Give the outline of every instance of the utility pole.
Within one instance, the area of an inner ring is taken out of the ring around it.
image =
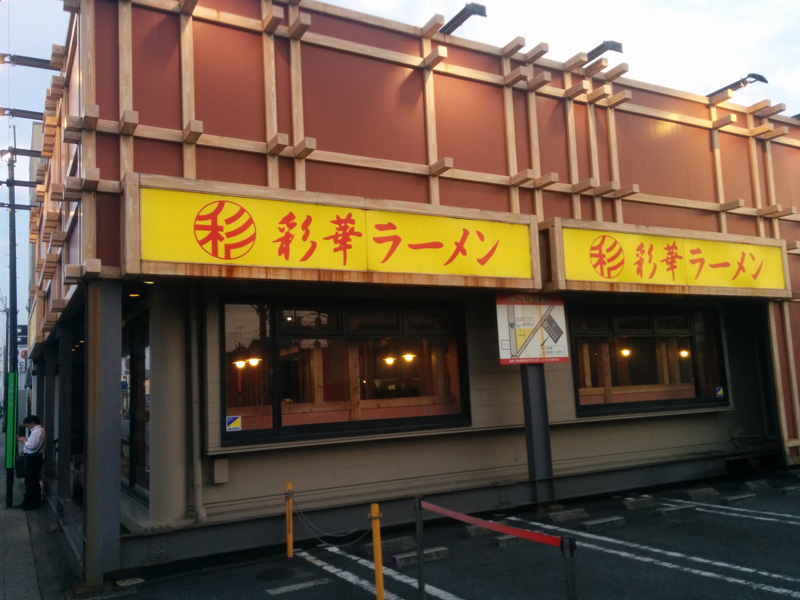
[[[12,148],[3,156],[8,162],[9,184],[9,200],[8,204],[9,212],[9,309],[7,322],[8,326],[8,349],[7,353],[8,369],[6,381],[7,388],[6,417],[7,430],[6,435],[6,507],[10,509],[13,505],[14,474],[16,463],[16,453],[17,449],[16,432],[18,417],[18,391],[17,320],[16,241],[14,172],[15,158]],[[14,146],[16,146],[16,131],[13,129]]]

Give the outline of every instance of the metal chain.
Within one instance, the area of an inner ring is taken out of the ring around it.
[[[313,523],[308,516],[303,513],[298,507],[296,501],[293,501],[294,512],[312,535],[316,539],[322,544],[326,546],[346,547],[357,544],[367,536],[371,529],[368,522],[364,530],[356,539],[346,543],[331,543],[322,538],[324,537],[333,538],[345,538],[350,536],[361,530],[364,526],[359,526],[349,531],[344,531],[333,533],[324,531]]]

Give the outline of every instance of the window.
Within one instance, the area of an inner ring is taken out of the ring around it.
[[[149,328],[147,314],[139,317],[123,329],[123,349],[121,365],[121,478],[123,485],[123,490],[145,495],[149,489],[150,451],[149,421],[150,417],[150,404],[149,383],[150,365]]]
[[[230,302],[224,305],[224,443],[342,434],[363,431],[469,424],[463,382],[463,355],[459,309],[452,307],[357,308],[339,305]]]
[[[570,308],[570,324],[579,416],[610,413],[728,405],[719,321],[716,311],[709,309],[685,309],[630,306],[608,309],[598,305],[577,305]]]

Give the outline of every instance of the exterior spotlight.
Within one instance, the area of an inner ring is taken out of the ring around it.
[[[621,353],[622,356],[627,357],[631,354],[631,350],[627,348],[623,348],[620,353]]]
[[[762,75],[755,73],[749,73],[748,75],[709,94],[707,97],[712,97],[727,90],[735,91],[744,87],[751,83],[759,82],[764,83],[768,83],[768,80]]]
[[[612,40],[608,40],[603,42],[595,48],[587,53],[588,63],[601,55],[607,51],[613,51],[621,53],[622,51],[622,44],[618,42]]]
[[[247,361],[250,366],[256,366],[259,364],[260,360],[259,358],[251,358],[247,359]]]
[[[384,358],[384,362],[388,365],[392,365],[395,361],[396,360],[395,358],[390,356],[391,357],[386,357]]]
[[[414,360],[415,356],[415,354],[410,353],[406,353],[402,355],[402,357],[406,362],[410,362]]]
[[[246,363],[246,361],[244,360],[236,360],[238,361],[234,361],[234,364],[237,368],[242,369],[243,369]]]
[[[679,352],[680,357],[685,358],[687,358],[689,355],[689,351],[684,349]]]
[[[450,34],[463,24],[471,15],[486,16],[486,8],[482,5],[474,3],[468,3],[465,7],[443,26],[439,30],[441,33]]]

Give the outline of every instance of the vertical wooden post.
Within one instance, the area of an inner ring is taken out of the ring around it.
[[[287,554],[287,558],[293,558],[293,494],[291,482],[286,482],[286,489],[285,497],[286,507],[286,532]]]
[[[376,600],[384,600],[384,588],[383,575],[382,552],[380,526],[380,521],[381,515],[379,511],[379,506],[376,502],[371,505],[371,511],[369,517],[372,522],[373,545],[375,572],[376,596]]]

